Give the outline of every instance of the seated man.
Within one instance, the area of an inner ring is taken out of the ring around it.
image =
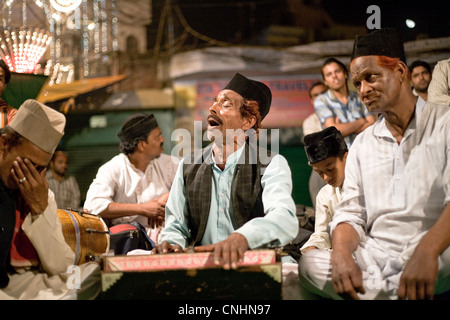
[[[242,74],[236,74],[223,90],[218,94],[209,110],[208,123],[208,134],[214,142],[199,153],[194,152],[194,158],[184,158],[178,168],[166,207],[166,228],[162,231],[161,242],[153,251],[158,253],[179,252],[191,245],[195,251],[213,251],[216,264],[221,264],[225,269],[235,268],[247,249],[283,246],[295,238],[299,230],[295,205],[291,195],[292,188],[291,171],[285,158],[278,154],[267,157],[267,150],[259,148],[256,137],[261,126],[261,122],[268,113],[271,102],[271,91],[264,83],[245,78]],[[266,160],[262,157],[266,152]]]
[[[0,137],[0,224],[2,231],[0,235],[0,299],[53,299],[66,297],[72,287],[66,284],[68,278],[67,269],[74,264],[75,254],[66,242],[62,230],[61,222],[58,217],[55,199],[45,178],[47,166],[55,149],[64,133],[65,123],[64,115],[34,100],[26,100],[8,126],[2,129]],[[88,269],[99,271],[98,263],[82,265],[82,272]]]
[[[448,158],[450,151],[450,109],[446,106],[434,104],[414,95],[410,86],[410,74],[407,66],[403,45],[394,29],[384,28],[356,38],[350,65],[352,80],[362,100],[370,111],[380,116],[375,124],[359,134],[349,151],[346,164],[343,200],[338,204],[330,226],[332,241],[332,251],[313,250],[315,264],[301,270],[302,284],[315,293],[328,298],[339,299],[346,297],[357,299],[431,299],[436,295],[450,290],[449,272],[450,268],[450,169]]]
[[[88,189],[84,206],[85,210],[110,221],[114,225],[136,221],[143,225],[156,242],[160,228],[164,223],[164,216],[166,203],[179,160],[176,158],[163,153],[164,149],[162,132],[153,114],[137,113],[126,119],[118,135],[120,142],[120,154],[114,157],[100,167],[94,180]]]

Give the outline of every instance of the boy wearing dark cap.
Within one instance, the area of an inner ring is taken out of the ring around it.
[[[305,287],[314,288],[314,292],[329,298],[339,299],[346,297],[357,299],[433,299],[435,295],[450,291],[450,248],[450,168],[448,158],[450,151],[450,109],[446,106],[434,104],[414,95],[410,86],[410,76],[402,43],[395,29],[385,28],[356,38],[350,65],[352,80],[362,100],[370,111],[380,115],[376,123],[358,136],[351,148],[347,157],[343,198],[337,207],[330,225],[333,250],[316,257],[316,266],[305,271]]]
[[[113,225],[137,221],[147,228],[148,233],[152,233],[152,240],[156,241],[159,229],[164,223],[165,206],[179,160],[164,153],[162,132],[153,114],[137,113],[126,119],[118,135],[120,142],[120,149],[121,153],[100,167],[94,180],[88,189],[84,206],[85,210],[109,220]]]
[[[310,250],[316,249],[327,250],[331,250],[331,240],[329,234],[328,225],[334,214],[334,206],[343,199],[341,194],[345,176],[345,165],[348,152],[348,148],[342,135],[335,127],[330,127],[321,131],[304,136],[305,149],[309,164],[327,184],[320,191],[317,196],[315,214],[315,223],[314,232],[300,250],[303,255]]]
[[[247,78],[237,73],[216,97],[209,110],[208,123],[208,132],[215,141],[202,151],[200,159],[188,157],[182,160],[178,169],[166,208],[166,226],[162,233],[161,242],[153,252],[180,252],[190,246],[196,251],[213,251],[215,262],[226,268],[236,268],[247,249],[282,246],[287,244],[295,238],[299,230],[294,201],[291,196],[292,184],[290,169],[285,158],[278,154],[272,155],[267,163],[261,159],[261,149],[253,143],[253,138],[244,134],[250,131],[257,134],[261,127],[261,122],[268,113],[271,103],[271,91],[264,83]],[[252,160],[249,154],[256,150],[256,155]]]

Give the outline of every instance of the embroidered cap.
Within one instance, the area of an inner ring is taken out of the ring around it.
[[[342,135],[340,131],[336,129],[336,127],[332,126],[325,129],[321,131],[306,135],[304,138],[305,149],[309,163],[312,164],[322,161],[330,157],[337,157],[343,154],[349,150]]]
[[[351,60],[361,56],[375,55],[378,56],[385,56],[393,58],[398,58],[406,64],[406,59],[403,42],[401,40],[395,28],[381,28],[383,29],[378,29],[366,35],[356,37],[354,44]]]
[[[33,99],[28,99],[20,106],[16,114],[10,122],[9,126],[22,136],[44,151],[51,154],[54,152],[64,134],[64,130],[66,122],[65,116],[61,113]]]
[[[253,100],[257,101],[259,106],[259,111],[261,116],[261,120],[265,118],[269,111],[272,99],[271,91],[268,86],[261,82],[254,80],[249,79],[242,75],[238,73],[236,73],[230,82],[226,85],[224,89],[232,90],[241,95],[244,99]]]

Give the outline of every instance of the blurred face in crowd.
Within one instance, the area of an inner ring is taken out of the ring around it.
[[[310,97],[312,102],[320,95],[328,90],[328,87],[324,84],[319,84],[310,89]]]
[[[325,85],[326,85],[331,89],[337,91],[346,86],[347,79],[348,77],[346,73],[341,67],[340,65],[334,62],[331,62],[323,67],[322,70]]]
[[[322,179],[330,185],[334,187],[342,187],[344,181],[345,175],[345,168],[346,158],[348,153],[346,153],[341,157],[329,157],[323,160],[313,164],[311,164],[313,170],[317,172]]]
[[[67,170],[68,166],[68,157],[64,153],[60,151],[56,151],[53,159],[50,164],[51,169],[58,175],[60,176],[64,176]]]
[[[417,66],[412,70],[411,75],[411,84],[414,89],[418,92],[422,92],[423,93],[427,92],[429,84],[431,80],[432,75],[430,73],[425,67],[421,66]]]

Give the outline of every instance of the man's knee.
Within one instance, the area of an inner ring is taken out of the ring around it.
[[[299,264],[299,275],[308,280],[314,284],[318,284],[328,280],[331,276],[330,251],[316,249],[307,252],[300,257]]]

